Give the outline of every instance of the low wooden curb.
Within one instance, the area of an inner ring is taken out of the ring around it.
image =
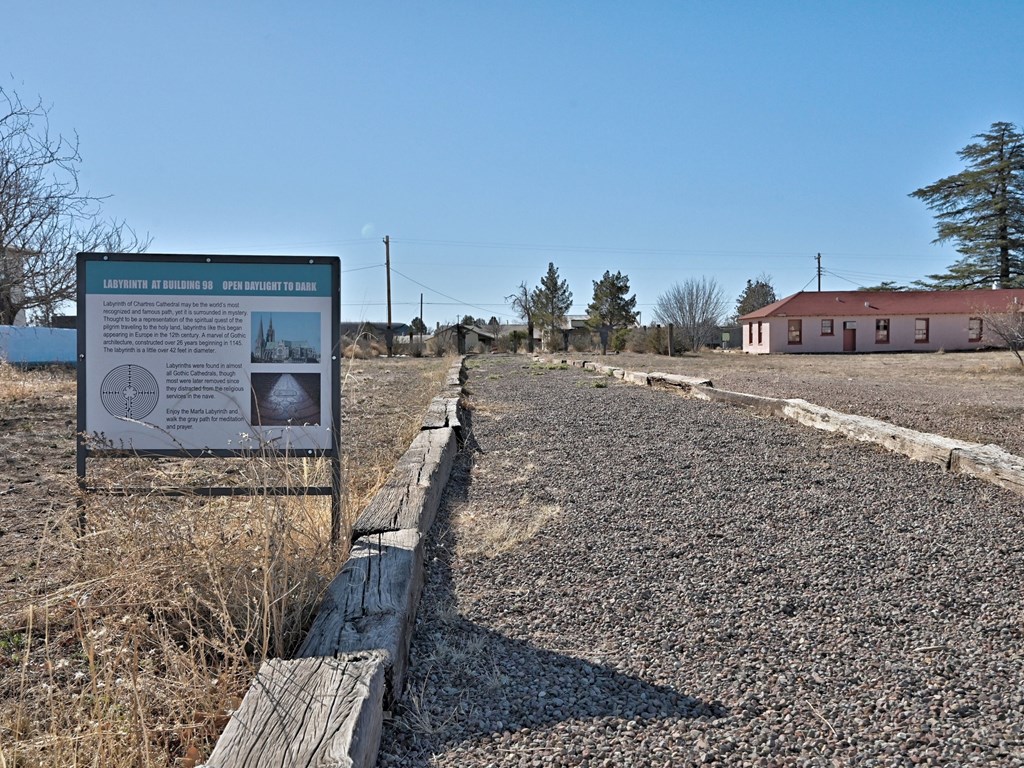
[[[1008,453],[997,446],[971,444],[970,447],[956,448],[951,452],[949,468],[951,471],[969,474],[986,480],[992,483],[1024,495],[1024,458]]]
[[[697,387],[706,388],[710,388],[713,386],[711,381],[707,379],[682,375],[657,372],[648,373],[648,380],[651,385],[659,384],[671,386],[686,390],[691,390]]]
[[[336,657],[359,652],[382,651],[385,677],[384,703],[389,708],[400,697],[415,618],[423,582],[423,535],[415,529],[381,533],[358,539],[340,573],[332,582],[304,642],[296,654],[296,658]]]
[[[432,524],[457,451],[456,432],[451,427],[420,431],[408,450],[401,458],[389,478],[357,519],[353,527],[353,540],[383,532],[408,529],[426,532]]]
[[[292,660],[266,660],[205,765],[211,768],[252,768],[265,765],[336,766],[340,768],[371,768],[377,761],[384,711],[400,699],[424,576],[423,553],[424,536],[434,521],[461,439],[466,417],[460,406],[466,377],[465,358],[461,356],[447,371],[441,395],[432,400],[418,434],[385,483],[355,523],[351,555],[330,585],[304,642]]]
[[[882,420],[839,412],[798,399],[784,400],[781,415],[788,419],[820,430],[837,433],[854,440],[880,445],[891,451],[905,455],[914,460],[938,464],[948,469],[952,450],[970,447],[970,443],[929,433],[925,433],[893,425]]]
[[[295,766],[372,766],[376,760],[383,722],[384,662],[381,654],[369,654],[293,660],[275,659],[264,662],[240,707],[233,715],[206,764],[210,768],[261,768],[268,765]]]

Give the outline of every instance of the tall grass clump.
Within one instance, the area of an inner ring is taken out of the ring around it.
[[[340,559],[329,543],[329,501],[322,497],[254,496],[250,497],[176,498],[135,493],[127,496],[89,495],[80,500],[86,528],[80,537],[70,525],[52,525],[42,546],[65,549],[69,581],[28,606],[5,632],[23,638],[16,660],[17,707],[6,717],[0,716],[0,765],[191,766],[208,753],[231,711],[237,706],[262,659],[291,655]],[[250,482],[267,470],[265,457],[255,457],[245,466]]]
[[[33,551],[15,551],[12,568],[0,582],[0,768],[56,766],[194,768],[206,758],[264,659],[290,656],[303,638],[326,587],[345,561],[353,519],[382,484],[420,427],[423,412],[444,377],[447,361],[424,359],[404,368],[380,358],[346,362],[342,409],[351,407],[359,418],[344,420],[342,443],[344,499],[340,547],[330,545],[330,497],[260,495],[268,487],[330,485],[328,460],[285,456],[257,448],[236,459],[122,458],[90,459],[88,483],[100,492],[79,492],[73,474],[74,376],[68,372],[27,371],[0,364],[0,416],[47,434],[64,451],[39,457],[39,466],[14,469],[31,476],[45,469],[48,497],[37,491],[23,519],[34,540]],[[161,495],[157,489],[228,485],[253,494],[215,497]],[[4,516],[0,516],[0,543],[5,540]],[[0,506],[16,498],[0,495]],[[41,424],[42,413],[57,414]]]

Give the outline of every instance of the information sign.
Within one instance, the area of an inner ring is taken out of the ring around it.
[[[339,393],[337,348],[339,321],[339,260],[333,257],[271,257],[98,254],[84,253],[78,259],[79,363],[79,429],[96,447],[145,453],[234,455],[263,449],[320,454],[337,452]]]

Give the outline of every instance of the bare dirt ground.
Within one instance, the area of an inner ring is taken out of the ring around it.
[[[90,657],[91,635],[79,625],[61,631],[57,614],[48,614],[44,627],[33,612],[41,605],[54,605],[54,595],[82,576],[85,553],[76,549],[71,522],[77,517],[75,465],[76,377],[74,370],[57,368],[25,371],[2,365],[0,369],[0,620],[0,766],[14,755],[19,766],[59,764],[32,756],[47,752],[37,746],[65,728],[65,724],[35,722],[31,702],[53,703],[55,695],[38,693],[57,682],[73,686],[91,678],[96,687],[95,659]],[[353,517],[382,483],[417,431],[428,403],[439,388],[449,361],[441,358],[374,358],[346,361],[343,369],[342,442],[346,490],[346,517]],[[102,765],[191,765],[206,752],[202,738],[187,739],[178,735],[173,738],[154,738],[155,743],[141,752],[147,757],[114,759],[114,755],[92,755]],[[96,719],[97,699],[87,686],[79,701],[89,700],[91,709],[81,714],[84,719]],[[74,624],[84,614],[73,608],[63,618]],[[162,505],[143,499],[138,506]],[[99,737],[98,744],[113,744],[112,740]],[[204,564],[190,566],[198,574]],[[84,732],[96,725],[81,725]],[[31,745],[19,752],[18,744]],[[107,631],[97,625],[96,634]]]
[[[796,355],[760,356],[708,351],[676,357],[627,353],[608,355],[576,353],[569,355],[631,370],[657,371],[709,378],[716,388],[782,398],[798,398],[836,410],[882,419],[899,426],[975,442],[993,443],[1016,455],[1024,455],[1024,370],[1009,351],[868,355]]]
[[[75,513],[75,380],[73,371],[41,370],[27,373],[0,367],[0,634],[0,759],[20,739],[45,740],[63,729],[70,733],[77,726],[65,720],[42,726],[25,717],[23,703],[41,686],[50,692],[35,698],[44,703],[57,701],[54,691],[78,686],[80,700],[92,707],[85,717],[106,717],[125,700],[100,694],[106,681],[96,675],[97,659],[90,655],[100,644],[104,617],[58,636],[52,625],[32,627],[34,607],[68,584],[81,557],[66,535]],[[804,356],[760,357],[711,352],[674,358],[628,354],[585,357],[632,370],[665,371],[710,378],[717,388],[781,397],[797,397],[840,410],[881,418],[908,427],[974,441],[995,443],[1024,456],[1024,373],[1009,352],[872,356]],[[343,411],[343,446],[350,510],[356,510],[366,501],[407,446],[448,362],[442,359],[377,359],[347,362]],[[149,733],[153,743],[136,759],[117,760],[102,751],[86,762],[99,765],[196,765],[210,742],[210,732],[163,724]],[[113,734],[96,734],[93,721],[68,738],[84,744],[88,735],[107,745]],[[140,620],[141,613],[112,614],[108,623]],[[19,766],[70,764],[24,759],[19,755]],[[39,643],[50,643],[43,659],[31,657]],[[216,722],[215,714],[192,711],[188,715]],[[54,621],[84,615],[78,606],[73,615],[49,617]],[[80,672],[91,685],[79,682]],[[232,697],[218,691],[219,700]]]

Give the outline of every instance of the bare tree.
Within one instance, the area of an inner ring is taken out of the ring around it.
[[[1024,367],[1024,358],[1021,351],[1024,346],[1024,305],[1017,303],[1011,303],[1004,311],[1000,312],[991,310],[980,313],[980,318],[982,325],[983,337],[994,337],[999,339],[1014,353],[1020,364]]]
[[[59,303],[75,298],[76,253],[83,250],[141,252],[149,245],[148,239],[141,239],[122,221],[104,220],[101,215],[103,198],[79,190],[78,169],[81,162],[77,138],[53,137],[49,133],[48,108],[39,101],[27,105],[17,94],[0,88],[0,324],[13,324],[22,313],[33,312],[48,323]]]
[[[723,290],[714,278],[688,278],[681,284],[675,283],[664,293],[659,296],[655,304],[654,315],[659,322],[672,325],[681,330],[683,343],[693,351],[698,351],[713,340],[715,331],[727,311],[727,304]]]
[[[534,353],[534,326],[536,311],[533,302],[532,292],[523,281],[514,294],[507,296],[505,300],[509,303],[514,312],[527,323],[527,348],[530,353]]]

